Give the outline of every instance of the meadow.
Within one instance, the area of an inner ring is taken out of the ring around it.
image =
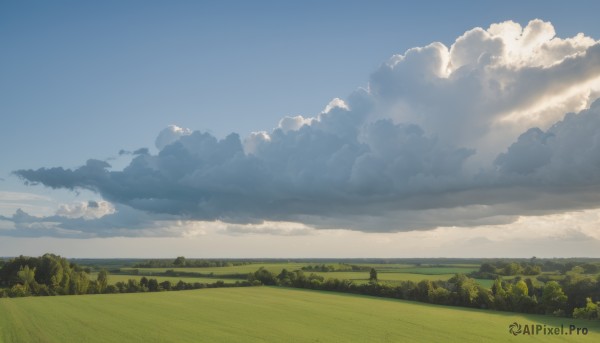
[[[600,342],[600,322],[551,317],[438,306],[392,299],[274,287],[249,287],[172,292],[0,299],[0,342],[107,342],[111,341],[134,342],[411,342],[517,342],[525,340],[533,342]],[[512,322],[553,327],[573,325],[588,329],[587,335],[571,336],[553,336],[535,335],[526,337],[514,336],[507,331]]]

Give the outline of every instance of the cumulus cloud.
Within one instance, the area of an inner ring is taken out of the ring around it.
[[[471,226],[509,223],[524,215],[541,215],[600,206],[600,157],[600,102],[593,103],[600,94],[600,43],[582,34],[566,39],[558,38],[551,23],[533,19],[525,27],[510,21],[464,32],[450,47],[438,42],[393,56],[371,75],[368,89],[358,89],[343,100],[336,98],[314,117],[301,115],[284,117],[273,130],[254,133],[243,139],[233,133],[223,139],[172,125],[161,131],[156,141],[157,155],[145,151],[135,154],[130,164],[121,171],[112,171],[108,163],[92,159],[78,169],[48,168],[15,171],[25,181],[54,188],[87,189],[97,193],[110,202],[150,216],[164,216],[194,221],[218,221],[234,225],[225,230],[232,233],[272,232],[264,222],[290,222],[317,228],[344,228],[378,232],[429,229],[441,226]],[[118,215],[118,211],[101,218]]]
[[[168,145],[176,141],[183,136],[189,135],[193,132],[189,129],[179,127],[175,125],[170,125],[161,131],[156,139],[155,144],[158,149],[161,150]]]

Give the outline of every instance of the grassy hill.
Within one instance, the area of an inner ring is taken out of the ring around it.
[[[600,323],[545,316],[538,316],[444,307],[396,300],[312,291],[267,287],[251,287],[172,292],[0,299],[0,342],[401,342],[516,342],[520,341],[555,342],[561,341],[600,342]],[[507,329],[512,322],[523,324],[537,324],[550,326],[575,325],[588,328],[589,332],[586,336],[512,336]]]

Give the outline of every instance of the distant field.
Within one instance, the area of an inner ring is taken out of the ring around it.
[[[424,280],[446,280],[454,276],[456,274],[436,274],[432,275],[407,273],[378,273],[378,281],[411,281],[418,282]],[[369,271],[364,272],[312,272],[315,274],[322,276],[326,279],[330,278],[345,279],[355,281],[369,281]]]
[[[161,273],[171,269],[179,272],[192,272],[196,273],[220,275],[243,274],[253,273],[261,267],[263,267],[273,273],[279,273],[285,268],[291,271],[301,268],[310,264],[308,263],[255,263],[257,264],[242,265],[238,266],[224,267],[194,268],[121,268],[121,271],[127,272],[137,269],[140,274],[151,273]]]
[[[393,284],[397,284],[403,281],[408,281],[419,282],[423,280],[447,280],[459,273],[466,274],[479,269],[473,265],[455,265],[441,266],[437,265],[431,266],[417,266],[410,264],[357,264],[362,266],[375,268],[378,272],[378,280]],[[228,275],[237,274],[244,275],[254,272],[261,267],[266,269],[273,273],[278,274],[285,268],[290,271],[297,270],[309,265],[315,265],[315,263],[253,263],[255,264],[227,267],[198,268],[120,268],[124,272],[132,272],[136,269],[140,275],[133,275],[125,277],[125,281],[129,278],[138,278],[142,275],[146,275],[154,273],[163,273],[167,270],[171,269],[177,272],[199,273],[206,274],[213,274],[217,279],[219,275]],[[369,281],[369,271],[358,271],[322,272],[305,271],[306,274],[314,273],[327,279],[331,278],[346,279],[361,284]],[[494,280],[476,280],[483,286],[488,288],[492,286]],[[180,277],[174,277],[176,283]],[[229,282],[235,282],[235,279],[229,279]],[[122,279],[118,279],[117,281],[123,281]],[[228,279],[223,279],[226,283]]]
[[[433,274],[401,273],[380,273],[378,275],[378,281],[387,283],[393,285],[397,285],[404,281],[411,281],[417,283],[424,280],[436,281],[441,280],[445,281],[456,275],[454,274]],[[322,276],[326,279],[331,278],[345,279],[353,281],[355,283],[360,284],[369,282],[369,272],[340,272],[330,273],[316,272],[315,274]],[[478,283],[487,288],[491,288],[495,280],[475,279]]]
[[[225,267],[191,268],[128,268],[130,267],[120,269],[125,272],[137,270],[141,273],[160,273],[169,270],[173,270],[181,272],[191,272],[207,274],[212,273],[215,275],[244,274],[252,273],[262,267],[274,273],[279,273],[284,268],[290,271],[297,270],[310,265],[313,266],[317,263],[253,263],[253,264]],[[403,264],[357,264],[361,266],[374,268],[382,273],[402,273],[425,274],[444,274],[467,273],[478,270],[478,266],[466,265],[449,265],[446,267],[432,266],[432,267]],[[337,264],[330,264],[336,266],[340,266]]]
[[[234,283],[239,280],[234,279],[220,278],[198,277],[184,277],[156,276],[152,276],[148,278],[153,278],[159,282],[169,281],[174,284],[181,280],[187,283],[206,283],[210,284],[218,281],[222,281],[226,283]],[[130,279],[134,279],[138,281],[141,279],[142,275],[128,275],[112,274],[108,276],[108,283],[113,285],[119,282],[126,282]],[[90,276],[91,279],[95,280],[98,274],[92,273]]]
[[[454,308],[372,297],[270,287],[250,287],[170,292],[103,295],[39,297],[0,299],[0,342],[265,342],[523,342],[560,342],[568,338],[574,342],[600,342],[600,322],[578,321],[572,319]],[[537,324],[550,326],[575,325],[588,328],[589,332],[586,336],[512,336],[507,329],[512,322],[523,324]]]
[[[479,270],[479,267],[465,267],[449,266],[447,267],[410,267],[394,269],[388,270],[383,268],[380,272],[380,274],[389,273],[400,273],[423,274],[429,275],[444,274],[466,274],[475,271]]]

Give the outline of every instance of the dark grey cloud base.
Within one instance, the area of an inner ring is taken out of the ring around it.
[[[336,131],[340,126],[333,123],[357,116],[350,110],[336,108],[322,115],[318,123],[288,132],[276,129],[254,154],[246,154],[237,134],[219,140],[207,133],[193,132],[164,147],[158,154],[138,154],[123,171],[111,171],[107,162],[91,160],[78,169],[46,168],[35,170],[21,170],[14,172],[29,183],[40,183],[51,188],[86,189],[99,193],[107,200],[149,213],[199,220],[219,220],[235,223],[256,223],[265,220],[299,221],[323,228],[347,228],[371,231],[399,231],[451,225],[463,226],[510,221],[512,216],[537,214],[596,207],[600,204],[598,189],[600,185],[600,100],[588,110],[569,115],[546,131],[535,128],[526,131],[507,150],[496,158],[493,167],[473,174],[464,170],[463,164],[475,151],[464,148],[449,148],[426,136],[419,126],[396,124],[386,119],[365,125],[365,131],[353,130]]]

